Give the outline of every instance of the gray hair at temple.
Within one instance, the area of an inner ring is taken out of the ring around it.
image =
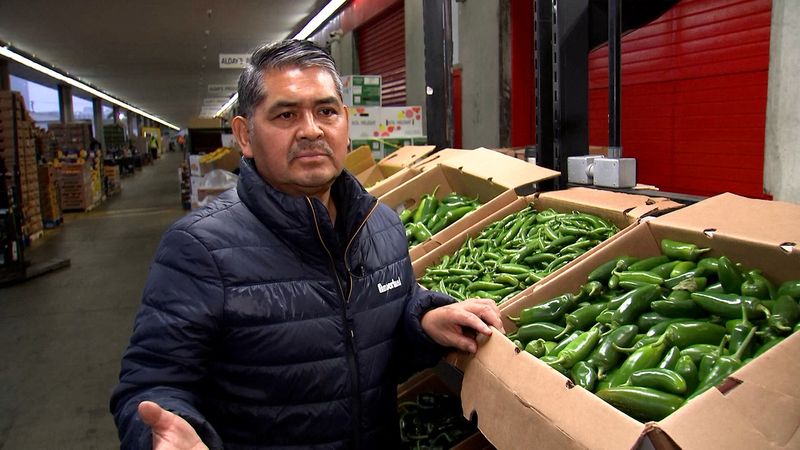
[[[334,80],[338,96],[342,100],[342,81],[336,69],[334,61],[326,51],[312,42],[303,40],[286,40],[267,44],[254,51],[240,77],[238,83],[238,100],[239,114],[250,120],[255,107],[267,96],[263,84],[262,76],[266,71],[293,68],[307,69],[312,68],[320,68],[328,72]]]

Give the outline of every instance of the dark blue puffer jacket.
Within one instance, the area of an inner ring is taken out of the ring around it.
[[[151,268],[129,346],[123,358],[119,383],[110,400],[123,448],[150,448],[150,431],[137,414],[137,404],[147,398],[189,420],[210,448],[387,448],[397,443],[396,386],[400,373],[434,364],[444,351],[424,334],[419,319],[426,310],[454,301],[448,297],[419,288],[411,268],[404,231],[397,215],[370,195],[345,171],[331,187],[340,222],[335,228],[323,204],[314,198],[286,196],[262,181],[251,160],[242,159],[238,187],[223,194],[207,208],[182,218],[165,233]]]

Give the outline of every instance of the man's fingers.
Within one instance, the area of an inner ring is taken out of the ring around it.
[[[485,323],[496,328],[501,332],[505,333],[500,316],[500,312],[499,309],[494,301],[487,299],[471,299],[467,305],[467,310],[479,318]],[[478,331],[489,336],[490,332],[488,327],[484,327],[475,329]]]

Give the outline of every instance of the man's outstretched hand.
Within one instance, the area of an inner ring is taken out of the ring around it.
[[[504,333],[499,309],[494,301],[487,299],[470,299],[433,309],[424,314],[421,320],[422,328],[434,341],[443,346],[455,348],[472,353],[477,352],[477,343],[475,337],[468,329],[486,335],[491,335],[491,325]]]
[[[179,416],[162,408],[156,403],[149,401],[142,401],[138,407],[138,412],[144,422],[151,427],[152,433],[152,444],[153,450],[208,450],[208,448],[202,441],[192,426],[185,420]]]

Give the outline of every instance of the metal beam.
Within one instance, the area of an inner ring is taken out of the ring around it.
[[[452,147],[454,140],[452,89],[452,79],[451,74],[452,54],[451,7],[450,0],[425,0],[423,4],[423,15],[426,93],[427,127],[427,137],[428,143],[440,148]]]

